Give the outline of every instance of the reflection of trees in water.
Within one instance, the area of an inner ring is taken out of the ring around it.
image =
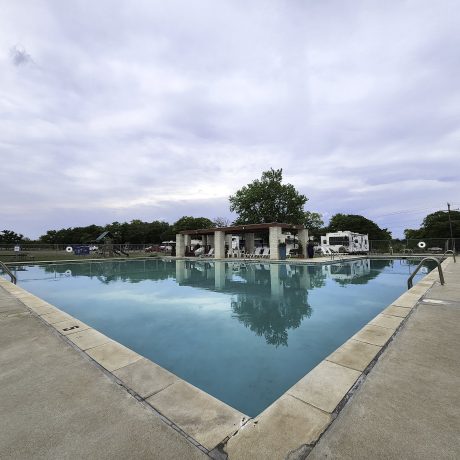
[[[299,289],[290,289],[286,287],[283,294],[282,299],[265,298],[248,294],[238,294],[231,302],[231,307],[235,318],[259,336],[264,336],[268,344],[277,346],[281,345],[288,346],[288,329],[294,329],[299,327],[303,319],[311,316],[312,310],[307,301],[307,291]]]
[[[137,283],[146,280],[162,280],[171,278],[175,278],[175,263],[161,260],[141,260],[137,261],[106,261],[87,263],[64,264],[43,266],[46,273],[54,273],[65,274],[69,269],[73,276],[77,276],[96,277],[102,284],[109,284],[120,280],[132,283]]]

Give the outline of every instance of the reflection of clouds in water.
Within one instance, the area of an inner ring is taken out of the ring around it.
[[[148,307],[155,306],[155,308],[162,307],[169,307],[174,306],[182,308],[190,308],[210,311],[229,310],[229,301],[227,296],[216,294],[209,298],[209,294],[201,296],[194,296],[186,295],[179,297],[171,297],[170,291],[163,294],[155,292],[141,293],[143,292],[135,292],[128,290],[121,290],[117,289],[112,292],[92,293],[85,297],[89,300],[102,301],[112,301],[118,304],[121,302],[134,302],[138,304],[143,304]]]

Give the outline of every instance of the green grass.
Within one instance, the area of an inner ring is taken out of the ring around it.
[[[0,261],[7,263],[25,263],[47,261],[52,261],[71,260],[82,261],[90,259],[94,259],[107,260],[107,257],[103,257],[96,253],[84,256],[80,256],[64,251],[51,251],[42,250],[38,251],[22,251],[27,257],[18,259],[16,254],[12,252],[0,252]],[[115,255],[112,257],[118,259],[120,258],[127,259],[153,257],[158,257],[158,253],[146,253],[142,251],[135,251],[130,253],[129,258],[123,255],[119,256]]]

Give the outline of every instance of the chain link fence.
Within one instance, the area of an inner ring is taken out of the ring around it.
[[[454,250],[460,246],[460,239],[456,238],[452,239],[448,238],[428,238],[424,239],[415,239],[393,240],[370,240],[369,243],[370,253],[379,254],[410,254],[443,253],[448,250]]]

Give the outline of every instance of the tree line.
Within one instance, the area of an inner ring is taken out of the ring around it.
[[[234,223],[224,217],[218,217],[212,220],[204,217],[183,216],[172,224],[156,220],[149,222],[136,219],[129,222],[114,222],[104,226],[94,225],[65,228],[58,230],[49,230],[39,238],[37,242],[50,244],[91,243],[104,231],[109,231],[112,235],[115,243],[152,244],[175,239],[175,234],[181,231],[235,225],[275,222],[304,225],[312,235],[318,237],[327,233],[346,230],[358,233],[368,234],[370,240],[391,240],[391,232],[386,228],[381,228],[373,221],[361,215],[338,213],[332,216],[326,227],[320,213],[305,210],[305,205],[308,200],[306,196],[298,192],[292,184],[283,184],[282,169],[271,169],[262,173],[262,177],[244,186],[229,197],[230,210],[238,215]],[[405,238],[450,238],[450,229],[447,212],[440,211],[427,215],[419,229],[405,229]],[[3,230],[0,234],[0,244],[7,244],[30,241],[22,235],[10,230]],[[451,211],[451,221],[454,237],[460,235],[460,211]]]

